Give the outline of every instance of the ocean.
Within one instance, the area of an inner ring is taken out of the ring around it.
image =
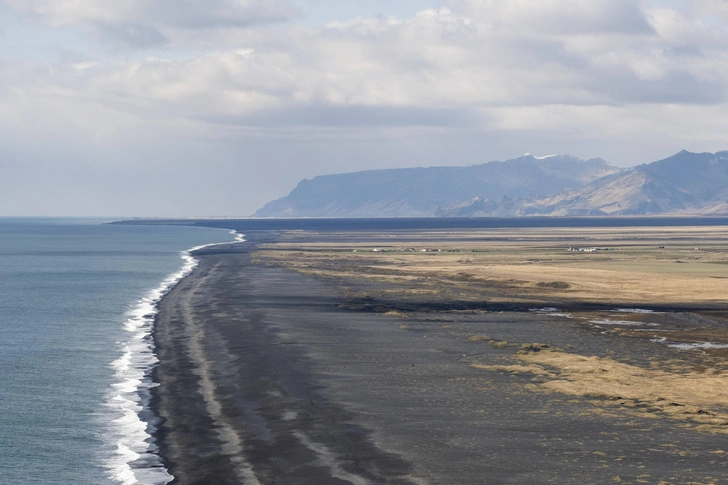
[[[157,457],[151,434],[155,424],[148,411],[149,388],[154,385],[149,376],[156,361],[150,336],[156,301],[196,264],[186,251],[191,248],[236,240],[228,230],[174,226],[142,226],[104,225],[102,220],[78,219],[0,219],[0,481],[3,485],[54,484],[94,485],[119,484],[163,484],[172,480]]]
[[[567,219],[427,219],[277,220],[197,221],[198,227],[153,225],[106,225],[103,220],[80,219],[0,219],[0,485],[56,484],[93,485],[125,484],[162,485],[172,480],[156,454],[152,433],[156,424],[148,409],[149,390],[154,384],[149,377],[156,361],[150,336],[157,300],[196,264],[187,251],[197,247],[240,239],[230,228],[238,231],[292,229],[343,230],[390,230],[513,227],[618,227],[626,225],[725,225],[728,219],[703,218]]]

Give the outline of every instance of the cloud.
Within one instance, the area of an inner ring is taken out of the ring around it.
[[[320,104],[297,107],[288,107],[277,110],[267,110],[249,115],[205,116],[200,120],[214,123],[244,126],[254,126],[260,129],[285,126],[343,128],[396,127],[466,127],[475,125],[479,120],[471,113],[461,109],[430,109],[414,107],[379,106],[356,105],[340,106]]]
[[[688,7],[695,13],[705,16],[709,18],[713,17],[721,19],[725,22],[728,22],[728,2],[724,0],[695,0],[689,3]]]
[[[16,80],[20,91],[60,89],[69,96],[144,117],[167,117],[187,120],[271,126],[332,125],[477,126],[492,108],[546,105],[583,106],[614,106],[649,103],[698,104],[724,103],[728,97],[728,55],[726,30],[680,11],[661,8],[638,8],[636,2],[565,0],[451,0],[452,8],[424,10],[410,19],[380,17],[334,22],[321,29],[292,26],[286,30],[258,28],[237,37],[242,48],[217,50],[185,60],[151,58],[119,62],[61,64],[48,68],[36,66],[35,82]],[[153,44],[160,41],[153,28],[113,22],[116,37],[127,37],[130,42]],[[100,19],[110,16],[110,9],[124,10],[123,17],[134,20],[142,8],[137,2],[96,3],[99,13],[90,8],[85,15]],[[6,76],[22,76],[23,63],[1,67]],[[210,19],[215,18],[231,0],[211,2]],[[192,15],[183,9],[166,22],[180,25]],[[86,2],[91,0],[54,3],[56,10]],[[535,18],[546,33],[534,33]],[[35,0],[33,9],[50,4]],[[151,2],[158,8],[168,4],[164,1]],[[206,23],[198,19],[197,27]]]
[[[602,156],[622,164],[647,162],[683,148],[702,151],[728,148],[724,127],[728,121],[728,31],[722,2],[699,0],[668,8],[663,2],[608,0],[448,0],[445,7],[426,9],[409,18],[380,16],[343,19],[316,29],[292,22],[274,26],[270,23],[296,14],[283,2],[246,3],[218,0],[207,2],[210,8],[196,17],[192,3],[176,2],[177,13],[168,2],[68,0],[17,2],[16,7],[50,25],[85,26],[136,46],[168,45],[151,57],[135,53],[100,60],[88,56],[64,55],[59,62],[0,60],[0,145],[37,150],[38,140],[55,151],[93,166],[140,167],[147,163],[160,187],[167,173],[189,188],[213,157],[241,180],[255,180],[231,197],[257,197],[243,213],[250,213],[273,195],[283,195],[296,180],[321,173],[390,166],[480,162],[521,153],[574,151],[585,156]],[[53,158],[53,153],[38,153],[39,158]],[[194,56],[177,48],[194,49]]]
[[[130,47],[145,48],[167,44],[177,31],[222,28],[241,28],[288,21],[298,16],[300,12],[287,0],[67,0],[3,0],[21,14],[52,27],[81,27],[87,29],[103,40]]]
[[[450,0],[446,2],[454,11],[479,19],[492,27],[520,32],[544,33],[565,35],[618,33],[625,34],[647,34],[651,32],[651,28],[638,2],[631,0]]]
[[[658,8],[637,9],[636,2],[563,0],[558,2],[527,0],[452,0],[452,8],[428,9],[409,19],[381,17],[348,19],[317,29],[292,26],[286,30],[258,28],[236,37],[246,47],[215,51],[185,60],[151,58],[120,62],[77,62],[46,66],[24,62],[0,66],[6,87],[33,99],[61,95],[82,104],[91,103],[137,117],[244,126],[262,130],[287,127],[404,126],[485,127],[505,109],[529,106],[616,106],[652,104],[719,104],[728,100],[728,59],[725,30],[705,23],[700,16],[689,17],[690,12]],[[98,9],[83,10],[88,18],[109,21],[113,8],[119,18],[136,19],[144,8],[137,2],[93,3]],[[112,22],[117,37],[127,36],[129,42],[152,44],[161,40],[153,30],[117,21]],[[232,0],[211,2],[210,20],[217,17]],[[183,8],[166,23],[181,25],[193,15]],[[53,11],[64,12],[89,0],[54,3]],[[538,26],[547,33],[533,33],[535,18],[545,19]],[[29,5],[41,13],[40,5],[50,5],[37,0]],[[572,30],[554,28],[567,20]],[[154,1],[155,8],[170,7],[166,2]],[[625,29],[616,24],[623,14]],[[198,18],[195,29],[207,24]]]

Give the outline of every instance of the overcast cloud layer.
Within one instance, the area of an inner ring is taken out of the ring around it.
[[[533,153],[570,153],[583,158],[600,156],[623,166],[653,161],[685,148],[694,151],[728,150],[728,0],[657,1],[613,0],[451,0],[439,3],[423,1],[419,12],[407,17],[371,15],[360,1],[349,0],[349,16],[318,26],[310,13],[330,0],[184,0],[4,0],[0,35],[0,215],[246,215],[273,198],[285,195],[300,179],[320,174],[376,168],[428,165],[463,165]],[[43,35],[61,39],[59,44],[46,45]]]

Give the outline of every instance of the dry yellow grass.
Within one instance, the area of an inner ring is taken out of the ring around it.
[[[557,297],[565,297],[574,302],[606,302],[629,305],[647,302],[654,304],[696,303],[721,304],[728,293],[728,227],[690,227],[684,228],[556,229],[518,229],[458,232],[430,232],[398,235],[403,239],[394,244],[384,235],[359,235],[365,242],[341,238],[341,242],[303,243],[305,233],[288,233],[290,241],[266,246],[254,253],[258,261],[284,266],[313,276],[346,280],[375,280],[396,285],[388,292],[465,300],[478,299],[480,294],[488,293],[490,301],[537,301]],[[609,249],[592,253],[567,252],[569,245]],[[437,248],[442,252],[419,252],[424,248]],[[373,252],[374,249],[388,249],[394,252]],[[417,252],[398,252],[413,247]],[[417,242],[427,236],[427,242]],[[336,240],[336,235],[326,235]]]
[[[643,412],[656,413],[670,418],[689,421],[702,430],[728,434],[728,372],[715,370],[696,372],[673,373],[657,369],[649,369],[618,362],[613,359],[567,353],[562,351],[545,350],[537,352],[520,352],[514,356],[518,363],[507,365],[491,365],[473,364],[474,367],[485,370],[535,375],[542,378],[538,388],[569,395],[596,398],[606,404],[617,404]]]
[[[681,228],[554,229],[511,229],[480,231],[396,233],[324,234],[327,243],[307,243],[308,233],[288,232],[285,241],[260,248],[253,257],[261,263],[277,265],[342,284],[342,295],[354,302],[352,310],[363,301],[438,301],[510,302],[538,304],[592,302],[632,308],[648,305],[699,304],[721,309],[728,294],[728,227],[689,227]],[[513,357],[516,361],[503,365],[473,364],[480,369],[530,375],[535,381],[528,388],[594,399],[604,406],[619,406],[647,416],[670,418],[705,431],[728,434],[728,370],[698,371],[683,364],[670,370],[663,366],[644,368],[611,359],[552,350],[545,344],[533,344],[525,347]],[[485,342],[500,350],[516,345],[491,339],[484,335],[472,335],[469,342]],[[568,246],[609,248],[595,252],[568,252]],[[407,314],[398,311],[388,314],[401,318]],[[440,252],[420,252],[424,248],[436,248]],[[586,315],[574,315],[575,321],[583,320]],[[414,252],[401,250],[414,247]]]

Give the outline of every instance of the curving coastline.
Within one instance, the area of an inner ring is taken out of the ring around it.
[[[679,483],[727,477],[726,464],[712,452],[724,448],[724,436],[688,430],[665,420],[643,418],[618,410],[599,412],[589,397],[533,392],[534,375],[507,371],[506,366],[521,343],[550,342],[555,347],[576,349],[588,355],[620,355],[645,360],[659,352],[672,352],[645,340],[612,338],[553,315],[524,311],[477,313],[424,312],[411,314],[404,323],[397,317],[348,308],[336,284],[276,267],[252,263],[250,253],[258,244],[275,240],[275,233],[248,233],[245,243],[217,245],[193,253],[200,265],[161,300],[153,334],[159,360],[154,376],[159,385],[153,391],[153,406],[161,419],[157,432],[161,455],[176,484],[376,484],[593,483],[663,479]],[[487,345],[471,337],[486,333],[507,346]],[[694,317],[677,313],[670,316],[683,326]],[[373,283],[367,290],[375,295],[388,289]]]
[[[153,390],[153,408],[161,420],[157,435],[165,465],[179,484],[239,484],[298,483],[304,477],[314,483],[415,483],[406,478],[411,467],[401,459],[376,447],[365,429],[352,422],[350,412],[320,393],[320,385],[302,362],[293,342],[285,342],[261,313],[267,308],[281,309],[281,305],[269,306],[266,296],[257,293],[263,274],[250,270],[249,250],[269,238],[270,234],[257,234],[242,244],[214,246],[194,253],[200,264],[162,299],[154,330],[155,347],[160,362],[155,371],[155,379],[160,385]],[[294,302],[286,295],[288,309],[299,306],[305,312],[306,296]]]
[[[145,295],[127,312],[124,328],[129,338],[123,344],[123,354],[110,364],[116,380],[109,391],[106,405],[115,417],[107,426],[108,439],[116,445],[116,453],[105,465],[113,479],[125,485],[140,483],[147,485],[165,485],[174,479],[164,467],[158,452],[158,448],[155,438],[157,423],[156,415],[152,407],[152,391],[158,385],[153,375],[158,362],[152,335],[161,299],[183,279],[190,274],[200,262],[191,255],[196,251],[215,246],[220,243],[212,243],[191,248],[180,253],[183,264],[179,270],[165,278],[160,284]],[[237,242],[244,241],[243,236],[235,231],[229,231]]]
[[[164,279],[160,285],[143,296],[132,309],[127,312],[124,328],[128,334],[128,339],[123,345],[123,354],[111,363],[116,380],[112,385],[107,404],[117,417],[109,424],[108,433],[118,449],[116,454],[106,465],[114,479],[125,485],[140,483],[147,485],[164,485],[174,479],[163,466],[153,439],[156,428],[154,414],[151,410],[151,391],[157,384],[152,377],[153,369],[158,363],[152,339],[152,333],[159,303],[165,294],[192,271],[198,263],[189,253],[204,247],[200,246],[180,253],[183,263],[181,269]]]

